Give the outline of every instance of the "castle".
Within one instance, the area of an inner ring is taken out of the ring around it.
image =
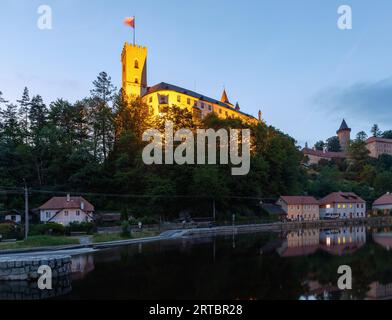
[[[349,145],[351,140],[351,128],[349,128],[344,118],[340,127],[337,132],[338,139],[340,144],[341,150],[340,152],[334,152],[323,150],[309,149],[311,148],[306,147],[302,150],[303,154],[309,158],[308,164],[318,164],[320,160],[324,159],[329,161],[335,159],[343,159],[347,158],[347,154]],[[388,139],[377,137],[371,137],[366,140],[366,146],[369,151],[369,155],[374,158],[378,158],[380,155],[385,154],[392,155],[392,139]]]
[[[247,123],[255,124],[261,120],[261,111],[259,111],[258,119],[241,111],[239,104],[233,105],[229,100],[226,91],[224,90],[220,101],[180,87],[162,82],[151,87],[148,86],[147,77],[147,48],[141,46],[125,43],[121,56],[122,68],[122,87],[123,91],[127,97],[141,97],[143,102],[148,105],[150,114],[157,116],[165,112],[172,106],[176,106],[187,109],[193,114],[194,118],[202,119],[208,114],[213,112],[221,118],[225,119],[230,118],[234,119],[238,118]]]

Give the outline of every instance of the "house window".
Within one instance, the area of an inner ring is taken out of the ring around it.
[[[80,211],[78,209],[76,212],[76,216],[80,216]]]
[[[48,220],[51,216],[50,212],[46,212],[46,218],[48,218]]]
[[[341,204],[338,204],[338,208],[340,209],[341,208]]]
[[[139,65],[138,60],[135,60],[135,61],[134,65],[135,69],[139,69]]]
[[[69,214],[69,212],[68,211],[64,211],[65,216],[68,216]]]

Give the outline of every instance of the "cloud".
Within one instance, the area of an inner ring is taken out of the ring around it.
[[[314,101],[318,108],[321,108],[328,113],[335,113],[362,121],[370,122],[387,123],[392,121],[392,77],[391,77],[375,82],[360,82],[344,88],[334,87],[327,88],[318,93],[314,99]]]

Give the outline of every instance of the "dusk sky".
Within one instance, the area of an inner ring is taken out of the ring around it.
[[[248,0],[238,1],[216,0],[169,0],[165,1],[99,0],[90,1],[72,0],[0,0],[0,89],[7,100],[16,101],[26,85],[32,94],[41,94],[47,104],[58,97],[73,101],[88,96],[94,79],[100,71],[107,71],[117,88],[121,86],[121,71],[120,56],[124,41],[132,42],[132,30],[123,25],[123,18],[136,15],[137,43],[148,47],[148,82],[150,86],[160,82],[168,82],[219,99],[224,85],[232,103],[239,102],[243,111],[256,116],[260,108],[267,123],[291,134],[302,146],[307,140],[311,146],[315,141],[335,135],[343,116],[355,134],[361,130],[369,131],[373,123],[378,123],[382,130],[392,129],[392,21],[390,17],[392,2],[388,0],[367,1],[303,0]],[[53,11],[53,30],[41,30],[37,28],[38,6],[43,4],[51,6]],[[353,30],[343,30],[337,28],[338,8],[342,4],[351,5],[353,13]]]

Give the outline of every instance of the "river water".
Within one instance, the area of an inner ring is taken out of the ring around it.
[[[193,238],[136,245],[104,250],[74,257],[72,263],[73,274],[68,281],[61,281],[54,283],[54,289],[50,295],[36,296],[34,290],[27,286],[0,286],[0,291],[8,290],[13,293],[6,296],[10,299],[30,298],[83,299],[244,299],[276,300],[287,299],[293,300],[306,299],[392,299],[392,230],[388,227],[375,229],[361,226],[328,230],[310,229],[281,233],[261,233],[200,238]],[[342,291],[337,288],[337,281],[340,276],[337,272],[340,265],[349,265],[352,270],[352,290]]]

